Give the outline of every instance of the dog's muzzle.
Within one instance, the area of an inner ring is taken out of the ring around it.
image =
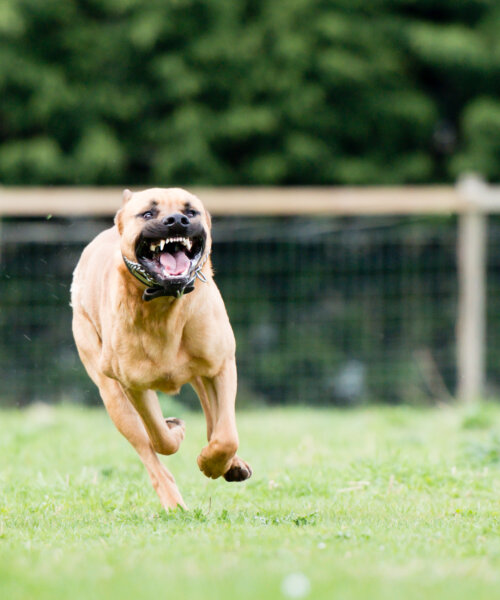
[[[132,275],[147,287],[143,295],[144,301],[149,301],[162,296],[170,296],[178,298],[194,290],[195,280],[207,282],[202,270],[208,258],[208,253],[204,253],[208,236],[200,224],[180,225],[176,223],[172,226],[162,221],[157,221],[146,224],[136,243],[135,250],[137,262],[131,260],[123,255],[123,260]]]

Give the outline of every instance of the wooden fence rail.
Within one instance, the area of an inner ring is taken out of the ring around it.
[[[377,215],[460,214],[468,211],[475,200],[462,192],[463,185],[458,187],[448,186],[380,187],[320,187],[268,188],[264,187],[246,188],[195,188],[191,190],[202,199],[209,211],[216,215],[327,215],[350,216]],[[78,215],[105,216],[114,214],[121,204],[122,188],[90,188],[52,187],[48,188],[16,187],[0,187],[0,216],[44,216],[48,214],[56,216]],[[500,212],[500,196],[497,202],[488,201],[488,212]],[[481,201],[486,201],[483,192]]]

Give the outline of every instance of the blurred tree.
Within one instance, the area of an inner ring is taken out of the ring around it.
[[[374,0],[368,3],[360,0],[239,0],[149,0],[3,0],[0,7],[0,179],[3,183],[150,184],[348,184],[450,181],[464,168],[477,168],[493,179],[500,179],[499,145],[496,140],[499,118],[500,6],[493,0]]]

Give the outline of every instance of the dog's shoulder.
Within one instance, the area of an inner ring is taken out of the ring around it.
[[[77,296],[92,293],[92,288],[96,289],[100,286],[101,280],[107,278],[114,262],[119,249],[120,237],[115,226],[100,233],[84,248],[79,261],[73,273],[73,279],[71,292],[73,306]]]
[[[82,253],[77,269],[84,269],[88,267],[101,271],[103,267],[119,248],[120,238],[116,226],[113,226],[97,235],[85,248]]]
[[[100,250],[103,246],[114,246],[119,245],[120,237],[116,226],[112,226],[112,227],[105,230],[98,234],[87,246],[84,251],[84,253],[90,253],[98,249]]]

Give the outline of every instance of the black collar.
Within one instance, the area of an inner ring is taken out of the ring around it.
[[[148,301],[153,300],[159,297],[166,296],[180,298],[185,294],[194,291],[196,277],[206,284],[207,280],[202,271],[202,269],[208,258],[208,253],[203,261],[197,267],[187,281],[182,282],[171,285],[169,290],[167,290],[156,282],[140,264],[131,261],[122,255],[125,264],[132,275],[147,287],[142,296],[144,301]]]

